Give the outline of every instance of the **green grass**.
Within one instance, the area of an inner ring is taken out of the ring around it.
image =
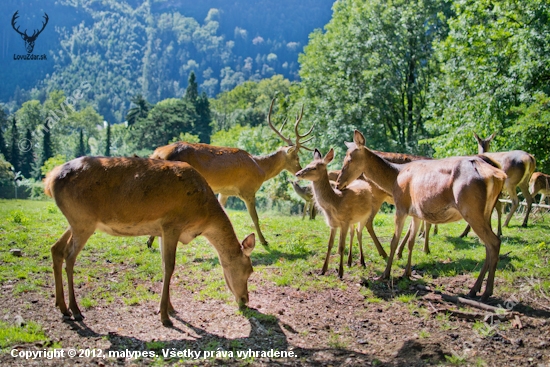
[[[249,286],[250,291],[263,284],[299,289],[313,292],[336,288],[344,289],[351,284],[357,284],[382,274],[386,263],[376,252],[367,231],[363,233],[366,268],[359,266],[359,250],[355,239],[353,250],[353,267],[345,267],[344,282],[337,277],[339,259],[335,242],[327,273],[323,276],[319,274],[325,258],[329,231],[322,217],[312,221],[296,216],[288,217],[271,212],[260,214],[261,226],[269,244],[267,248],[258,243],[252,254],[254,269]],[[75,268],[75,284],[78,288],[77,297],[82,307],[91,308],[120,300],[127,305],[138,305],[150,300],[158,302],[161,295],[151,290],[153,285],[162,281],[161,261],[157,243],[150,250],[145,246],[146,237],[114,237],[99,232],[92,236],[79,256]],[[51,201],[0,200],[0,285],[10,284],[14,296],[31,292],[49,299],[53,292],[53,281],[50,248],[66,229],[67,221]],[[501,254],[508,254],[499,263],[496,276],[495,296],[503,299],[519,291],[518,283],[525,285],[528,278],[532,283],[531,291],[550,293],[550,267],[546,266],[550,257],[550,218],[530,224],[528,228],[520,228],[521,218],[517,217],[511,221],[511,228],[503,228]],[[462,239],[458,238],[465,225],[463,221],[440,226],[439,234],[430,236],[432,253],[428,255],[422,252],[422,239],[417,240],[413,258],[413,268],[423,276],[423,282],[465,274],[472,280],[463,286],[465,293],[475,281],[485,257],[485,247],[474,234]],[[202,236],[187,245],[179,245],[175,271],[172,282],[193,291],[197,300],[217,299],[233,304],[234,298],[226,287],[216,251]],[[406,263],[407,252],[405,248],[404,259],[394,261],[391,286],[398,302],[414,304],[415,297],[410,290],[416,282],[401,279]],[[389,242],[393,233],[393,215],[380,213],[375,219],[375,232],[389,254]],[[248,214],[243,211],[228,211],[239,240],[255,230]],[[366,303],[383,303],[389,301],[377,292],[378,283],[370,282],[369,287],[360,287]],[[12,248],[20,248],[23,254],[20,258],[9,253]],[[0,323],[0,332],[10,327]],[[347,243],[343,262],[347,263]]]
[[[41,326],[34,322],[29,322],[23,327],[11,325],[0,320],[0,351],[8,347],[21,343],[31,343],[39,341],[48,341],[48,339],[44,333]]]

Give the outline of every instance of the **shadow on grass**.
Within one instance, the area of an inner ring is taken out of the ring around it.
[[[305,249],[299,249],[294,252],[284,252],[280,250],[272,248],[265,249],[268,252],[253,252],[251,257],[253,265],[271,265],[275,263],[280,259],[283,258],[287,261],[304,260],[316,254],[315,252]]]

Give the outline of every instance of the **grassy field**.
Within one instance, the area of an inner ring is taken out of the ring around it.
[[[252,257],[254,269],[250,287],[251,295],[259,287],[266,285],[291,288],[306,292],[319,292],[329,289],[342,289],[379,275],[383,272],[386,263],[376,252],[366,230],[363,235],[367,268],[357,267],[359,255],[356,243],[354,249],[354,267],[345,267],[345,283],[336,276],[338,257],[333,255],[327,276],[318,276],[324,260],[329,231],[321,216],[314,221],[302,220],[300,216],[285,217],[275,213],[260,213],[262,228],[270,245],[266,249],[258,243]],[[114,237],[97,232],[89,241],[78,258],[75,269],[75,283],[78,301],[84,314],[98,305],[105,306],[120,300],[126,305],[138,305],[150,301],[159,302],[160,294],[151,291],[151,284],[162,282],[160,254],[155,244],[151,250],[146,247],[144,237]],[[52,201],[1,200],[0,205],[0,286],[14,298],[29,294],[53,301],[53,277],[51,267],[50,247],[63,232],[67,225],[65,219]],[[528,279],[545,294],[550,294],[550,216],[543,217],[539,215],[532,220],[528,228],[520,228],[520,217],[512,219],[510,228],[503,228],[501,256],[496,275],[495,296],[520,293],[519,285]],[[464,294],[473,285],[485,256],[485,248],[474,234],[462,239],[457,238],[465,226],[464,221],[440,226],[438,235],[431,235],[431,255],[421,252],[423,239],[417,240],[413,260],[413,269],[423,277],[417,282],[430,285],[434,279],[466,275],[469,280],[463,287]],[[179,245],[173,282],[191,291],[197,301],[213,299],[232,304],[234,299],[226,287],[215,250],[201,236],[186,246]],[[5,321],[0,321],[0,348],[5,352],[14,344],[49,340],[39,321],[19,327]],[[387,252],[393,228],[393,215],[380,213],[375,220],[375,230]],[[247,212],[230,211],[229,214],[240,240],[254,230]],[[392,274],[396,288],[407,289],[410,281],[401,279],[406,259],[395,261]],[[365,298],[365,303],[379,303],[396,301],[380,298],[371,287],[361,287],[360,291]],[[395,297],[406,303],[414,295],[396,293]],[[0,305],[0,320],[14,311]],[[20,257],[11,253],[12,248],[23,250]],[[438,284],[439,290],[445,291],[445,284]]]

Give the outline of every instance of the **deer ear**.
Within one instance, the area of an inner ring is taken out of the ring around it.
[[[318,149],[315,149],[314,154],[314,156],[313,154],[315,160],[319,160],[322,159],[322,155]]]
[[[345,142],[345,146],[346,145],[348,149],[353,148],[355,144],[352,142]]]
[[[251,233],[243,240],[241,244],[242,250],[245,256],[250,257],[253,250],[255,246],[255,234]]]
[[[354,133],[354,143],[358,146],[364,146],[365,144],[365,138],[363,134],[357,130],[355,130]]]
[[[473,132],[475,133],[473,133],[475,138],[478,142],[482,142],[481,141],[480,137],[476,134],[478,133]]]
[[[324,158],[324,160],[323,160],[325,164],[328,164],[333,160],[334,156],[334,152],[333,148],[331,148]]]
[[[296,146],[290,146],[286,148],[286,153],[289,154],[294,153],[292,152],[296,151]]]
[[[495,132],[487,139],[491,141],[496,137],[497,133]]]

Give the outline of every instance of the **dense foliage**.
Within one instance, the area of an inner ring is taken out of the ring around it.
[[[197,21],[201,5],[184,1],[171,2],[136,0],[124,2],[87,0],[62,1],[57,5],[79,10],[77,27],[60,29],[60,47],[54,54],[56,70],[30,94],[20,91],[0,111],[0,152],[9,163],[3,165],[7,178],[20,172],[24,178],[40,179],[52,157],[65,160],[84,154],[147,155],[156,147],[178,140],[238,147],[257,155],[269,154],[284,144],[265,123],[271,100],[276,97],[272,120],[279,127],[286,118],[289,122],[281,132],[293,139],[293,120],[303,105],[304,111],[301,132],[313,125],[315,138],[310,144],[325,152],[334,146],[340,159],[354,127],[365,133],[368,146],[376,149],[439,156],[476,153],[473,131],[483,136],[498,132],[492,150],[522,149],[535,155],[538,171],[550,173],[550,89],[550,2],[538,0],[528,2],[473,0],[340,0],[334,4],[332,18],[323,30],[315,30],[299,59],[301,82],[293,78],[298,66],[281,65],[283,55],[296,57],[299,50],[290,46],[291,33],[267,39],[242,27],[228,27],[236,21],[236,3],[222,12],[223,0],[212,2],[217,8],[204,11],[202,22]],[[288,183],[290,175],[284,173],[263,185],[259,202],[269,205],[284,205],[281,200],[296,199]],[[316,17],[321,6],[307,2]],[[248,20],[255,12],[249,9],[242,17]],[[263,33],[271,22],[257,26]],[[303,164],[310,160],[309,154],[302,154]],[[234,29],[233,39],[227,35],[227,29]]]

